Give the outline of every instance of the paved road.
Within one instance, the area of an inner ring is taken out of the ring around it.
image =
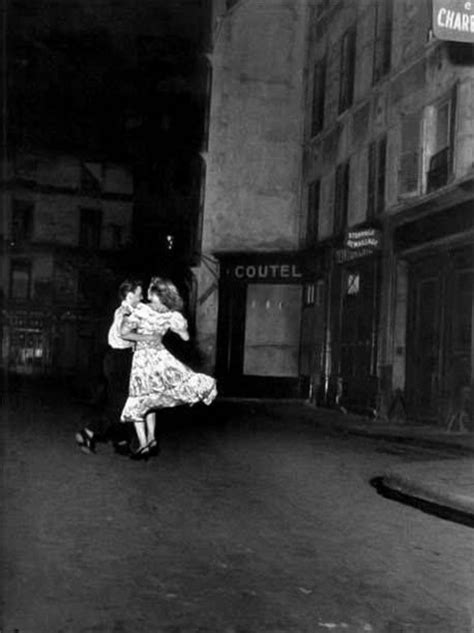
[[[106,445],[92,458],[78,452],[71,438],[78,421],[77,410],[63,405],[42,409],[21,403],[13,412],[3,414],[5,434],[3,551],[4,633],[152,633],[318,633],[323,631],[394,633],[472,633],[474,629],[474,531],[382,498],[369,484],[370,479],[403,460],[412,461],[437,458],[437,453],[352,437],[328,436],[297,420],[274,420],[234,407],[216,406],[198,419],[199,411],[171,414],[165,418],[161,457],[141,464],[114,455]]]

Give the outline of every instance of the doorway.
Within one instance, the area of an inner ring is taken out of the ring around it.
[[[442,253],[411,263],[409,274],[409,294],[407,344],[406,396],[410,414],[418,419],[432,419],[437,417],[444,402],[455,401],[462,389],[471,387],[472,381],[473,351],[472,330],[474,314],[473,301],[474,273],[474,251],[471,247]]]

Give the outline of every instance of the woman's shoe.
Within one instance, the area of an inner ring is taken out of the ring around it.
[[[149,447],[150,446],[146,445],[142,447],[139,447],[136,451],[132,451],[130,454],[130,458],[137,461],[140,460],[146,460],[150,457],[149,451]]]
[[[152,456],[156,456],[158,455],[160,451],[160,447],[158,441],[159,440],[153,439],[148,443],[149,455]]]

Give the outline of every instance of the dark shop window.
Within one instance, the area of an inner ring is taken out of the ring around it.
[[[80,209],[80,223],[79,244],[83,247],[93,249],[97,249],[100,247],[100,243],[102,219],[102,213],[100,209]]]

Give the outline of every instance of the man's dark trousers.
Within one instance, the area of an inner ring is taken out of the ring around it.
[[[120,423],[120,417],[128,395],[133,353],[131,348],[121,349],[108,348],[103,361],[103,370],[106,381],[106,398],[102,416],[93,421],[88,428],[101,439],[110,440],[116,443],[126,440],[131,441],[133,434],[132,424]]]

